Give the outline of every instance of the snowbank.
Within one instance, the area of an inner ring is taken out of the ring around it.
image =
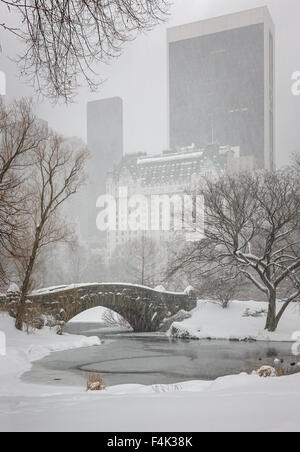
[[[24,385],[19,381],[19,377],[25,372],[31,369],[31,362],[41,359],[49,354],[48,353],[84,347],[97,346],[101,343],[99,337],[89,337],[69,335],[58,336],[55,331],[47,328],[29,335],[23,332],[17,331],[14,327],[14,320],[5,313],[0,313],[0,332],[4,333],[6,337],[6,356],[0,356],[0,396],[4,394],[16,395],[24,392]]]
[[[46,397],[32,397],[0,398],[0,431],[71,432],[222,432],[269,432],[274,431],[281,432],[300,431],[300,375],[267,379],[242,374],[237,376],[220,378],[213,382],[190,382],[171,386],[149,387],[135,385],[117,386],[101,392],[69,394],[59,394]]]
[[[293,342],[292,336],[295,331],[300,331],[300,305],[296,303],[290,305],[282,319],[276,332],[272,333],[265,331],[266,315],[263,311],[267,312],[268,307],[267,303],[248,301],[244,302],[240,301],[235,301],[231,303],[228,309],[223,309],[219,304],[208,301],[199,301],[197,307],[192,312],[192,317],[182,322],[174,322],[168,334],[177,337],[185,338],[206,339],[245,340],[277,341],[284,342]],[[246,311],[249,313],[245,316]]]

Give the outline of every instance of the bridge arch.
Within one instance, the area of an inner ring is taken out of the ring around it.
[[[44,312],[54,317],[60,321],[66,323],[79,314],[92,308],[99,307],[107,308],[115,312],[127,320],[135,332],[154,332],[159,330],[161,324],[165,318],[175,315],[179,311],[183,309],[189,311],[196,306],[196,297],[184,293],[166,292],[162,292],[139,285],[123,284],[104,283],[100,284],[64,286],[59,288],[49,289],[35,292],[30,298],[34,303],[39,304]]]
[[[106,308],[102,307],[95,307],[87,310],[79,314],[75,317],[69,320],[66,331],[72,333],[73,330],[77,332],[78,328],[75,327],[78,322],[80,325],[88,323],[93,325],[93,329],[95,329],[98,323],[100,328],[115,329],[122,331],[129,331],[133,330],[131,326],[125,318],[116,312],[111,309]]]

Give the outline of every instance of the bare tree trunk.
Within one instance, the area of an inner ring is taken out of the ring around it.
[[[265,328],[267,330],[270,332],[275,332],[277,328],[279,321],[279,319],[277,322],[276,315],[276,307],[277,303],[276,302],[277,298],[276,294],[276,290],[272,290],[270,291],[269,300],[269,306],[267,320]]]
[[[25,313],[25,298],[21,296],[19,300],[17,309],[15,325],[16,329],[21,331],[23,330],[23,326]]]
[[[41,226],[39,226],[36,231],[34,243],[31,256],[26,271],[24,279],[22,286],[20,299],[18,305],[15,325],[16,329],[21,330],[23,329],[24,318],[26,305],[26,300],[28,292],[30,285],[30,281],[34,266],[36,259],[39,246],[39,242],[41,229]]]

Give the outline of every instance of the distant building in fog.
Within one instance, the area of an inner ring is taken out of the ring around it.
[[[264,7],[168,29],[169,67],[169,123],[170,145],[172,149],[195,143],[198,148],[209,142],[225,145],[229,143],[240,148],[242,156],[254,157],[258,168],[275,169],[274,120],[274,27],[268,8]]]
[[[128,208],[127,212],[120,208],[120,204],[124,205],[124,195],[129,200],[132,196],[142,195],[148,199],[148,206],[152,196],[162,196],[162,200],[166,194],[170,199],[178,194],[182,199],[189,189],[198,186],[204,178],[216,178],[226,172],[230,174],[254,170],[254,157],[240,157],[240,151],[238,147],[210,145],[200,149],[193,146],[172,151],[166,151],[160,155],[134,154],[126,155],[107,178],[107,193],[116,200],[117,216],[116,230],[109,231],[107,241],[107,254],[108,260],[120,246],[139,238],[142,232],[148,237],[161,242],[171,241],[178,237],[182,238],[182,232],[186,237],[186,231],[178,232],[173,229],[154,231],[150,228],[143,231],[135,231],[125,228],[130,211],[130,203],[126,201]],[[151,217],[153,212],[146,210],[143,214],[147,220],[141,219],[141,222],[144,226],[146,221],[150,225],[152,221]],[[161,208],[157,221],[162,225],[164,212]]]
[[[107,173],[112,170],[114,166],[120,162],[123,156],[123,102],[121,98],[116,97],[94,101],[87,104],[87,142],[89,151],[91,155],[89,166],[89,196],[87,209],[88,221],[87,233],[88,235],[88,240],[98,246],[99,242],[103,242],[105,238],[96,228],[96,221],[97,213],[96,202],[98,197],[106,193],[106,181]]]

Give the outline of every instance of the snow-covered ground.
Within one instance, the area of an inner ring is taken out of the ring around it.
[[[96,307],[83,312],[78,315],[72,319],[72,323],[101,323],[103,320],[103,314],[105,313],[106,309],[107,308],[100,307]]]
[[[266,303],[250,301],[233,301],[227,309],[223,309],[219,304],[208,301],[199,301],[197,307],[192,312],[192,317],[182,322],[173,324],[173,333],[180,337],[190,337],[198,339],[237,339],[242,340],[250,338],[257,340],[270,341],[291,342],[294,333],[300,330],[300,303],[295,303],[291,304],[284,315],[279,325],[278,330],[274,333],[270,333],[265,330],[266,315],[263,311],[267,312],[268,305]],[[248,316],[245,315],[248,309]]]
[[[33,334],[28,334],[17,331],[14,327],[14,320],[4,313],[0,313],[0,332],[4,333],[6,338],[6,355],[0,355],[0,397],[9,395],[11,396],[27,394],[33,391],[35,394],[39,394],[40,388],[35,389],[20,382],[19,377],[25,372],[30,370],[32,362],[43,358],[52,352],[73,349],[82,347],[99,346],[101,342],[98,337],[91,337],[68,335],[58,336],[53,329],[46,328],[41,331],[37,331]]]
[[[44,356],[52,351],[97,345],[101,346],[98,338],[87,338],[70,335],[59,337],[48,329],[29,335],[14,330],[13,321],[5,314],[0,314],[0,331],[5,332],[7,339],[7,356],[0,356],[0,431],[71,431],[138,432],[149,431],[162,432],[171,431],[175,432],[214,431],[300,431],[300,373],[287,377],[262,379],[257,376],[240,375],[220,378],[212,382],[196,381],[167,386],[151,386],[131,385],[115,386],[98,393],[86,393],[84,387],[50,387],[22,383],[19,378],[21,374],[30,368],[31,362]]]
[[[300,375],[270,379],[264,379],[243,375],[235,377],[220,378],[213,383],[196,382],[183,385],[181,391],[155,394],[151,388],[120,387],[101,393],[83,393],[38,397],[13,397],[8,396],[0,398],[0,431],[55,431],[142,432],[146,431],[159,432],[173,432],[252,431],[256,432],[265,431],[300,431]]]

